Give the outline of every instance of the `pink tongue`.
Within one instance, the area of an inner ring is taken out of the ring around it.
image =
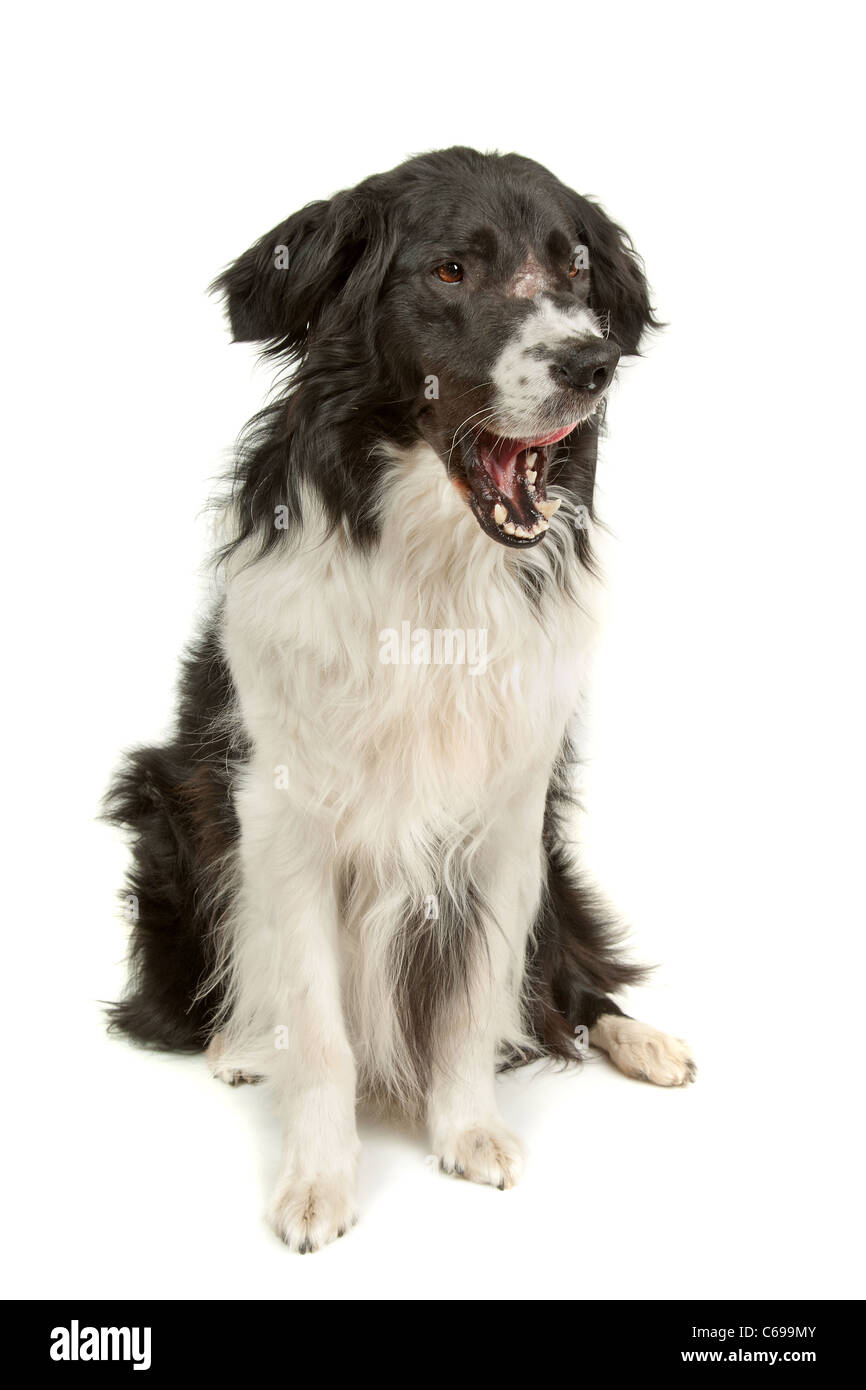
[[[497,488],[505,495],[510,498],[514,496],[515,470],[516,459],[522,451],[545,446],[554,443],[568,435],[576,426],[570,425],[557,431],[530,441],[506,439],[498,439],[489,449],[482,444],[479,449],[484,465]]]
[[[483,463],[496,487],[506,496],[513,497],[514,491],[516,460],[521,451],[525,447],[521,441],[505,440],[498,440],[492,448],[488,449],[482,446],[480,450]]]

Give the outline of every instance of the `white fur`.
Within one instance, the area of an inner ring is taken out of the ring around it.
[[[571,340],[578,347],[603,336],[598,320],[589,308],[577,306],[564,311],[543,295],[536,299],[518,334],[506,343],[493,366],[491,377],[495,390],[493,409],[499,434],[519,438],[531,437],[532,430],[527,431],[527,421],[536,421],[535,433],[541,434],[551,427],[543,419],[552,393],[549,363],[539,352],[545,354]]]
[[[303,528],[264,558],[238,554],[228,575],[223,639],[253,755],[241,778],[236,804],[241,825],[236,912],[229,931],[229,993],[218,1069],[265,1076],[276,1085],[284,1115],[285,1149],[272,1222],[287,1242],[303,1249],[332,1237],[353,1217],[356,1088],[383,1090],[427,1109],[435,1149],[446,1166],[500,1186],[515,1180],[520,1153],[499,1122],[492,1088],[497,1052],[526,1045],[518,1007],[524,957],[542,886],[541,822],[552,766],[584,680],[594,627],[595,582],[584,574],[578,601],[552,582],[536,610],[519,582],[521,566],[551,568],[563,562],[550,537],[531,550],[515,553],[484,536],[432,450],[423,445],[388,457],[380,546],[362,554],[341,534],[329,534],[321,507],[311,493],[303,499]],[[420,1097],[394,1009],[394,940],[407,915],[434,895],[451,894],[461,903],[470,887],[481,906],[485,931],[468,1000],[456,1001],[437,1041],[430,1095]],[[408,620],[415,629],[487,629],[487,661],[483,674],[458,664],[382,665],[380,634]],[[550,529],[572,524],[565,505]]]

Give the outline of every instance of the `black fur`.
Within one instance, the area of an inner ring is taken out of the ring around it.
[[[225,299],[235,340],[258,342],[295,372],[275,401],[252,422],[240,447],[232,489],[238,523],[229,551],[253,536],[263,550],[280,542],[274,511],[287,507],[289,528],[300,525],[299,488],[314,486],[333,526],[342,525],[357,546],[378,543],[377,485],[382,466],[375,447],[384,440],[403,446],[424,438],[440,451],[456,425],[447,402],[459,398],[466,413],[489,354],[525,307],[496,299],[448,297],[419,277],[422,268],[457,240],[494,273],[507,275],[528,239],[548,265],[558,264],[577,238],[589,248],[592,281],[583,291],[564,281],[555,294],[566,303],[583,292],[623,353],[637,353],[643,331],[655,325],[643,272],[628,239],[597,204],[572,192],[531,160],[458,148],[416,158],[329,200],[313,203],[274,228],[221,275],[213,286]],[[232,893],[225,873],[238,832],[232,793],[234,773],[249,753],[235,731],[234,693],[213,625],[185,660],[176,733],[170,745],[131,753],[108,794],[107,817],[132,831],[134,860],[127,891],[139,901],[131,947],[129,992],[111,1011],[111,1024],[142,1043],[170,1048],[201,1048],[207,1041],[220,998],[217,964],[219,927]],[[527,1020],[541,1052],[574,1059],[574,1029],[618,1008],[607,996],[641,975],[620,959],[611,921],[566,866],[559,822],[564,791],[558,776],[549,794],[544,844],[548,863],[547,889],[528,963]],[[599,424],[597,417],[556,446],[550,473],[591,511]],[[405,1027],[422,1054],[437,998],[414,989]],[[424,923],[409,923],[420,979],[435,966]],[[552,531],[547,544],[570,544],[580,565],[593,564],[585,534],[555,542]],[[426,400],[418,386],[432,372],[449,387],[436,405]],[[276,268],[276,248],[285,248],[289,269]]]
[[[566,740],[548,792],[543,837],[547,866],[547,880],[527,963],[525,1005],[528,1031],[539,1042],[539,1053],[574,1061],[576,1030],[581,1027],[589,1028],[604,1014],[623,1012],[608,996],[645,979],[648,968],[628,963],[618,950],[624,932],[597,892],[585,883],[571,861],[564,831],[564,819],[574,803],[572,768],[575,753]],[[512,1065],[527,1058],[512,1058]]]
[[[394,958],[399,964],[396,993],[398,1019],[419,1092],[425,1094],[431,1078],[431,1063],[437,1026],[449,1001],[461,996],[469,1008],[468,982],[478,949],[484,949],[485,940],[480,906],[470,888],[458,903],[451,893],[441,889],[436,897],[437,916],[433,917],[421,907],[407,912],[405,922],[393,945]]]
[[[134,905],[129,988],[125,998],[109,1009],[110,1026],[145,1044],[175,1050],[197,1050],[207,1043],[212,1019],[221,1000],[217,971],[220,919],[228,903],[222,881],[238,832],[232,797],[232,770],[248,753],[234,730],[232,682],[211,627],[186,657],[182,667],[177,726],[173,742],[163,747],[143,747],[129,754],[106,799],[105,819],[133,831],[133,863],[123,897]]]
[[[358,544],[373,544],[378,537],[375,484],[381,467],[374,447],[384,439],[403,445],[427,436],[436,446],[458,423],[423,400],[419,386],[431,373],[443,380],[442,400],[458,399],[468,415],[479,363],[499,344],[509,324],[500,305],[482,312],[418,296],[417,272],[452,243],[474,244],[479,205],[489,218],[493,254],[503,266],[522,253],[523,235],[536,235],[543,207],[545,235],[560,237],[559,251],[579,239],[588,247],[592,278],[588,301],[624,354],[637,353],[643,331],[656,326],[641,265],[625,233],[592,201],[565,187],[541,166],[518,155],[492,156],[459,147],[419,157],[327,201],[315,202],[275,227],[217,278],[211,289],[224,297],[235,340],[261,342],[268,353],[297,366],[287,391],[251,423],[239,451],[233,487],[240,519],[234,546],[255,535],[265,548],[280,543],[273,522],[275,507],[288,504],[293,524],[298,522],[297,491],[303,481],[312,480],[335,525],[345,525]],[[558,450],[559,481],[580,488],[586,452],[584,432],[594,441],[597,425],[593,421]],[[285,247],[288,269],[276,268],[277,250]]]

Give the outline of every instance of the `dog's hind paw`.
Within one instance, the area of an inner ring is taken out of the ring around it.
[[[213,1077],[233,1087],[245,1084],[256,1084],[262,1080],[262,1076],[237,1070],[218,1068],[212,1072]]]
[[[213,1077],[229,1085],[234,1087],[244,1084],[255,1084],[263,1079],[260,1075],[240,1069],[225,1066],[220,1063],[224,1048],[223,1034],[216,1033],[206,1049],[206,1056]]]
[[[628,1076],[662,1086],[675,1087],[687,1085],[696,1079],[697,1068],[685,1043],[650,1026],[622,1015],[603,1014],[589,1030],[589,1043],[607,1053],[613,1063]]]

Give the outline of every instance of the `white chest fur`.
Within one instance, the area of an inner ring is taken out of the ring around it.
[[[240,826],[239,887],[232,941],[233,976],[231,1044],[243,1069],[268,1073],[274,1054],[250,1049],[249,1038],[265,1039],[287,1010],[286,990],[316,991],[331,970],[325,944],[332,940],[340,960],[341,1023],[333,1016],[334,1037],[345,1023],[364,1083],[407,1097],[418,1093],[418,1070],[401,1017],[401,1003],[412,993],[405,980],[420,939],[406,934],[433,902],[442,951],[455,947],[454,934],[475,944],[463,978],[485,960],[488,983],[473,1007],[488,1019],[478,1036],[509,1048],[523,1046],[520,997],[523,958],[543,885],[542,822],[551,769],[583,685],[594,629],[595,584],[588,575],[556,573],[556,566],[577,565],[572,545],[557,545],[553,528],[572,524],[566,498],[544,542],[530,550],[509,551],[484,536],[433,453],[422,447],[392,458],[382,492],[381,542],[366,553],[330,528],[315,496],[304,497],[303,528],[257,561],[238,555],[228,581],[223,638],[253,756],[235,786]],[[546,571],[549,583],[532,592],[524,566]]]
[[[549,540],[530,551],[512,552],[484,536],[432,452],[423,446],[394,458],[383,500],[381,544],[369,553],[357,550],[341,532],[329,534],[316,497],[306,497],[303,533],[247,567],[236,564],[228,585],[224,639],[246,728],[260,764],[271,764],[275,781],[305,815],[327,817],[344,848],[414,834],[421,824],[466,825],[549,770],[584,683],[594,630],[595,583],[588,575],[578,577],[576,602],[558,583],[548,584],[540,601],[531,599],[521,578],[521,567],[549,568],[558,561]],[[564,505],[553,524],[569,526],[569,508]]]

